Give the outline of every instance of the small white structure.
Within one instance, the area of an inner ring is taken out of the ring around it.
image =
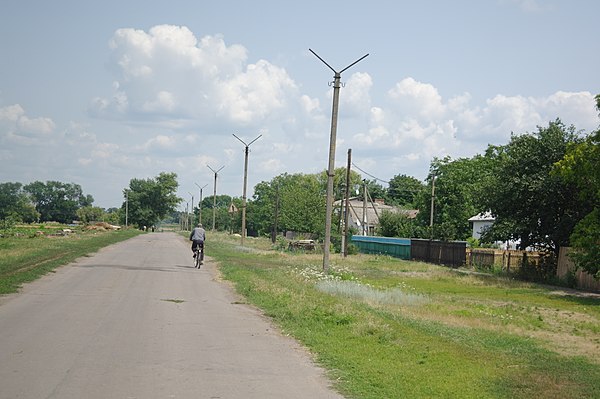
[[[483,232],[494,224],[495,219],[490,212],[484,212],[472,217],[468,220],[472,225],[472,238],[480,239]]]

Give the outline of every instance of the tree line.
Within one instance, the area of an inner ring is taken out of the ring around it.
[[[478,213],[491,212],[496,221],[481,237],[481,242],[516,241],[521,248],[533,247],[557,254],[561,246],[574,246],[577,263],[594,275],[599,272],[600,244],[600,129],[586,135],[558,119],[534,132],[512,134],[509,143],[502,145],[489,145],[484,153],[470,158],[433,158],[425,182],[403,174],[395,175],[384,188],[376,179],[364,179],[355,171],[350,171],[350,188],[353,193],[357,187],[365,185],[371,197],[402,208],[420,210],[415,220],[400,213],[383,213],[380,217],[378,235],[449,240],[467,240],[472,236],[468,219]],[[41,221],[55,221],[69,223],[74,220],[85,222],[102,219],[114,223],[127,224],[139,227],[154,225],[165,218],[176,222],[182,215],[176,209],[183,200],[176,195],[178,184],[176,174],[164,172],[150,179],[131,179],[129,186],[123,190],[124,200],[120,208],[102,209],[93,206],[93,197],[84,194],[79,184],[52,181],[27,183],[0,183],[0,219],[26,222]],[[316,174],[283,174],[257,184],[252,197],[247,202],[247,229],[249,235],[269,235],[288,230],[311,234],[317,238],[324,237],[326,176],[324,171]],[[239,232],[241,228],[241,212],[229,213],[231,204],[241,211],[242,198],[219,195],[215,200],[210,195],[191,207],[196,223],[202,211],[204,226],[212,226],[214,202],[215,229]],[[343,199],[346,188],[346,168],[337,168],[334,177],[334,195],[336,200]],[[342,234],[338,222],[332,234]],[[432,227],[430,218],[432,203],[434,208]],[[600,112],[600,94],[595,99]],[[431,197],[433,184],[435,188],[433,202]],[[362,200],[363,189],[356,196]],[[334,212],[341,218],[339,207]]]

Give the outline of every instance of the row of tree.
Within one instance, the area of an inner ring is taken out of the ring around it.
[[[465,241],[471,234],[468,218],[487,210],[495,216],[496,222],[482,237],[483,241],[518,241],[521,247],[536,247],[558,253],[560,246],[575,246],[578,263],[594,274],[599,271],[600,248],[600,129],[586,136],[558,119],[545,127],[539,127],[536,132],[511,136],[508,144],[488,147],[483,155],[457,159],[433,159],[426,182],[402,174],[396,175],[385,188],[375,180],[363,180],[360,174],[352,171],[350,175],[351,192],[365,183],[371,197],[384,199],[387,203],[420,211],[416,219],[409,219],[401,214],[384,213],[380,218],[380,235]],[[19,183],[0,183],[0,220],[9,218],[26,222],[52,220],[66,223],[76,220],[87,222],[103,218],[115,223],[126,223],[140,227],[154,225],[165,218],[178,216],[176,210],[182,199],[176,196],[178,185],[176,173],[162,173],[155,178],[131,180],[128,188],[123,190],[124,201],[120,209],[105,210],[92,206],[93,197],[83,194],[80,185],[53,181],[32,183],[24,186]],[[326,172],[315,174],[283,174],[255,185],[253,197],[247,203],[247,228],[250,235],[265,235],[288,230],[310,233],[318,237],[324,236]],[[221,195],[216,198],[215,229],[237,231],[241,228],[240,214],[229,212],[231,203],[241,210],[242,199]],[[346,169],[341,167],[334,172],[334,199],[341,200],[346,190]],[[196,220],[201,210],[207,227],[212,225],[213,197],[203,198],[200,209],[192,203]],[[434,207],[433,228],[429,227],[432,203]],[[597,106],[600,112],[600,96],[596,96]],[[431,200],[434,184],[436,196]],[[357,196],[362,199],[362,189]]]

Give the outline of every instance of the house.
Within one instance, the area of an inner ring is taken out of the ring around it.
[[[494,224],[495,218],[490,212],[484,212],[467,219],[472,227],[472,238],[480,239],[483,232]]]
[[[468,219],[472,227],[472,237],[480,240],[482,235],[485,230],[489,228],[493,225],[495,221],[495,217],[489,212],[484,212],[474,216]],[[493,242],[497,247],[503,249],[508,250],[517,248],[520,243],[520,240],[512,241],[514,240],[510,240],[505,242],[499,241]],[[534,249],[529,246],[526,250],[532,251]]]
[[[386,211],[396,213],[404,213],[408,218],[415,219],[419,211],[417,210],[403,209],[398,207],[387,205],[380,199],[365,204],[362,200],[352,196],[349,201],[349,210],[348,221],[349,227],[357,230],[359,235],[374,235],[375,230],[379,223],[379,216]],[[334,202],[334,207],[338,209],[346,204],[343,201],[339,200]],[[364,218],[365,223],[362,222]],[[362,227],[364,223],[365,228]]]

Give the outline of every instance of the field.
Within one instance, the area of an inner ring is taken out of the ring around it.
[[[299,340],[314,354],[316,361],[327,369],[338,390],[350,398],[600,398],[600,300],[598,296],[493,276],[373,255],[354,255],[345,259],[333,255],[330,275],[322,273],[322,256],[314,254],[297,254],[274,251],[267,240],[247,239],[244,247],[239,246],[239,238],[210,234],[206,254],[218,260],[223,278],[231,281],[246,301],[262,309],[283,331]]]
[[[49,272],[80,257],[95,252],[102,247],[133,237],[141,232],[132,229],[117,231],[106,230],[101,226],[95,226],[91,228],[73,227],[51,223],[38,225],[24,225],[1,231],[0,246],[0,295],[16,292],[23,283],[34,280],[40,276]]]

